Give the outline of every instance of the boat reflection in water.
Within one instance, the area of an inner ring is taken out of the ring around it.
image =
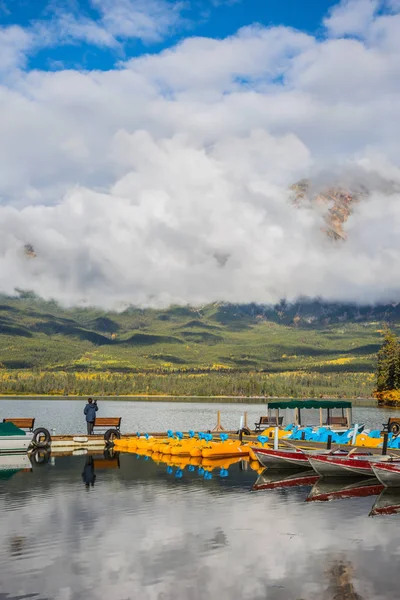
[[[280,473],[266,469],[258,478],[252,487],[252,491],[256,491],[278,489],[303,486],[311,486],[320,478],[313,470],[301,471],[294,471],[289,474],[286,470],[284,476]]]
[[[323,502],[341,499],[360,498],[381,494],[384,486],[378,482],[375,478],[361,480],[355,477],[353,481],[346,477],[345,480],[328,478],[330,479],[319,478],[314,485],[305,502]]]
[[[0,455],[0,479],[3,480],[9,479],[15,475],[15,474],[23,472],[28,473],[32,472],[32,465],[30,460],[27,454],[6,454],[4,455]]]
[[[400,489],[396,489],[384,488],[382,492],[371,509],[370,516],[387,515],[392,515],[400,513]]]

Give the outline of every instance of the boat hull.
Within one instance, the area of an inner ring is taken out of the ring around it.
[[[28,435],[22,436],[0,436],[0,453],[8,453],[27,452],[30,445],[32,441],[32,435]]]
[[[372,468],[375,475],[379,480],[385,487],[400,487],[400,462],[392,462],[390,463],[386,463],[380,464],[376,463],[372,463]]]
[[[293,449],[285,449],[277,450],[269,448],[253,447],[252,449],[258,460],[264,467],[276,469],[286,469],[293,470],[293,468],[309,468],[309,461],[307,456],[302,451]]]
[[[356,475],[369,477],[374,475],[371,465],[367,458],[337,457],[330,455],[326,456],[322,455],[309,456],[309,461],[314,470],[320,475],[324,477],[353,477]]]

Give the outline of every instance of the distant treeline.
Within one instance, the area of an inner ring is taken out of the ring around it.
[[[150,373],[76,372],[21,371],[0,369],[0,394],[19,395],[96,395],[103,396],[146,395],[229,396],[244,396],[311,397],[340,397],[344,398],[367,397],[372,395],[375,379],[374,375],[366,373],[308,373],[303,371],[279,373],[241,372],[232,373],[222,372],[171,374]]]

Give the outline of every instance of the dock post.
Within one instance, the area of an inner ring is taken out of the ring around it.
[[[247,411],[245,412],[244,413],[244,427],[247,428],[248,428],[248,415]]]
[[[388,432],[385,432],[383,435],[383,440],[382,455],[386,455],[387,454],[388,438]]]
[[[277,427],[275,427],[274,442],[274,450],[278,450],[279,442],[279,428]]]
[[[224,431],[224,429],[221,425],[221,415],[219,409],[217,412],[217,424],[212,431],[215,432],[220,432]]]
[[[332,445],[332,435],[329,434],[327,440],[327,450],[330,450]]]

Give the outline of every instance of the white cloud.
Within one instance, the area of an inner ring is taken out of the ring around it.
[[[23,67],[25,64],[27,50],[32,47],[32,37],[29,32],[18,26],[9,26],[7,27],[0,27],[0,73],[3,71],[8,71],[17,67]]]
[[[361,301],[398,300],[400,287],[393,277],[400,260],[400,196],[399,152],[400,50],[395,32],[398,14],[375,16],[364,39],[319,39],[287,28],[249,27],[222,41],[193,37],[162,53],[135,58],[110,71],[9,72],[0,91],[0,289],[11,293],[15,287],[34,289],[38,293],[67,302],[93,302],[109,306],[126,301],[140,304],[201,303],[216,300],[267,302],[304,295]],[[296,210],[289,202],[288,185],[308,175],[321,185],[335,181],[367,186],[372,194],[357,205],[347,225],[348,242],[334,245],[321,232],[324,211]],[[23,245],[33,243],[38,257],[29,261],[23,254]]]
[[[331,10],[329,16],[323,21],[328,30],[330,35],[337,37],[345,35],[363,35],[373,21],[374,16],[380,5],[380,0],[342,0],[339,4],[334,6]]]
[[[161,39],[177,25],[181,17],[181,11],[184,5],[183,2],[170,2],[167,0],[90,0],[94,7],[98,9],[101,14],[103,25],[106,31],[118,38],[137,38],[146,41],[157,41]]]

